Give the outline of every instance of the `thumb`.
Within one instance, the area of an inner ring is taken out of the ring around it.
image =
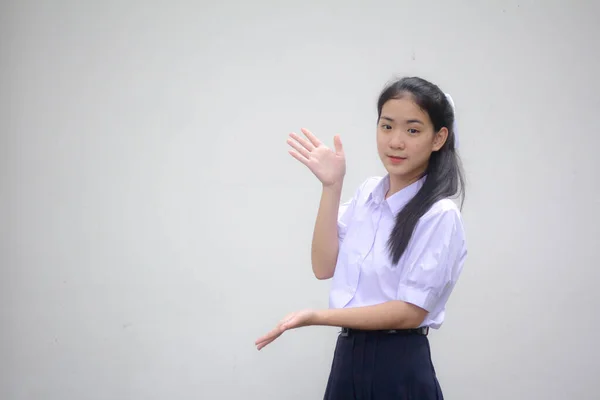
[[[334,138],[334,145],[336,154],[341,155],[345,154],[344,153],[342,144],[341,139],[339,135],[335,135]]]

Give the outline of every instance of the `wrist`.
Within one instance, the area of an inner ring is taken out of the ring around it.
[[[328,315],[328,310],[313,310],[313,312],[309,321],[311,325],[318,325],[316,326],[323,325],[327,325]]]
[[[337,193],[341,193],[343,184],[343,180],[329,184],[323,184],[323,191],[328,191]]]

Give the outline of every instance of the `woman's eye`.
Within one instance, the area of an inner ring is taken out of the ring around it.
[[[413,134],[417,134],[419,131],[415,129],[412,128],[408,130],[409,133],[415,135]]]
[[[392,129],[391,128],[391,126],[386,124],[381,125],[382,128],[386,130]]]

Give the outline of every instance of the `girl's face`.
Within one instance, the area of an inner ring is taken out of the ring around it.
[[[380,159],[390,176],[403,181],[411,182],[419,178],[425,172],[432,152],[440,149],[446,141],[448,130],[444,127],[438,132],[434,132],[434,128],[428,114],[412,101],[411,95],[407,95],[400,99],[391,99],[383,105],[377,129],[377,146]]]

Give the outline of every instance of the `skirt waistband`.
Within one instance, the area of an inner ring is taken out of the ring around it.
[[[374,333],[394,335],[408,335],[413,334],[427,336],[429,332],[429,327],[427,326],[414,329],[403,329],[381,330],[360,330],[342,327],[339,335],[346,337],[354,334],[363,333]]]

